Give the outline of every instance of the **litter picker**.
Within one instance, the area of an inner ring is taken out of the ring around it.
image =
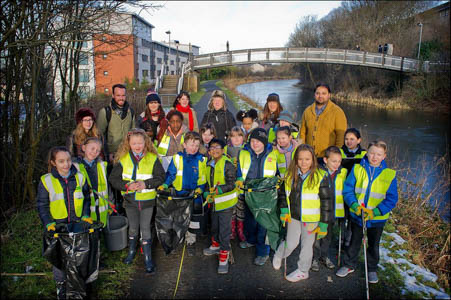
[[[95,189],[91,189],[98,197],[107,202],[112,209],[115,213],[118,213],[117,209],[116,211],[116,206],[111,202],[100,195],[100,193],[98,193]]]
[[[367,250],[366,252],[367,244],[367,230],[365,218],[363,210],[361,214],[362,220],[363,239],[364,251],[365,270],[366,290],[366,299],[369,299],[369,291],[368,272],[367,252]],[[364,203],[361,203],[362,207],[365,207]]]
[[[340,266],[341,252],[342,240],[341,242],[342,229],[343,223],[342,225],[342,221],[343,220],[339,219],[339,240],[338,257],[338,267]]]

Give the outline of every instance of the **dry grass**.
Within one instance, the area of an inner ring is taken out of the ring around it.
[[[358,104],[362,104],[369,105],[381,108],[392,109],[402,109],[409,110],[413,109],[404,99],[400,97],[388,98],[377,98],[370,96],[363,96],[362,94],[355,92],[347,93],[343,92],[339,92],[333,95],[333,99],[338,102],[342,102]]]

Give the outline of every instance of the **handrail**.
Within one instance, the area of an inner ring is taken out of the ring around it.
[[[357,65],[398,71],[413,72],[430,72],[432,63],[428,62],[421,62],[416,59],[385,54],[354,50],[326,48],[300,48],[277,47],[273,48],[266,48],[244,49],[211,53],[193,56],[192,62],[186,64],[184,72],[209,68],[234,65],[260,63],[294,63],[298,62],[327,63]]]
[[[185,63],[182,65],[181,72],[178,82],[177,89],[177,93],[178,95],[181,91],[183,87],[184,76],[185,68]]]
[[[164,62],[162,65],[162,70],[161,68],[160,74],[161,75],[157,76],[155,87],[155,92],[157,92],[158,93],[163,84],[163,79],[165,74],[166,66]]]

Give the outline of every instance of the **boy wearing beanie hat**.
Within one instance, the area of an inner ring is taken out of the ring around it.
[[[274,150],[272,146],[268,141],[268,137],[266,131],[262,128],[256,128],[250,132],[249,141],[240,152],[237,167],[237,186],[242,187],[245,180],[276,176],[280,175],[277,162],[278,154],[277,150]],[[256,257],[253,264],[263,266],[268,259],[270,250],[270,246],[265,244],[266,234],[266,229],[257,222],[246,204],[245,207],[245,223],[246,241],[239,243],[242,249],[256,246]],[[285,194],[283,188],[278,190],[278,199],[285,199]]]

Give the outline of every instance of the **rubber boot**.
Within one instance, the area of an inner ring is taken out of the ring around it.
[[[229,265],[228,262],[229,255],[229,251],[225,250],[220,250],[219,256],[219,260],[218,271],[217,269],[218,274],[227,274]]]
[[[136,249],[137,243],[137,237],[132,238],[131,236],[129,239],[129,249],[128,256],[124,259],[124,263],[126,264],[130,264],[132,263],[137,251]]]
[[[210,247],[203,249],[203,254],[206,256],[215,255],[220,253],[220,248],[219,243],[214,240],[214,237],[211,238],[211,243]]]
[[[66,299],[66,281],[61,281],[63,282],[56,282],[57,295],[57,299],[59,300],[62,299]]]
[[[154,274],[155,272],[155,267],[152,261],[151,252],[151,240],[143,240],[143,244],[142,246],[144,254],[145,262],[146,273]]]
[[[245,241],[246,239],[244,232],[244,222],[239,220],[237,222],[237,226],[238,236],[240,240],[241,241]]]
[[[231,222],[231,234],[230,239],[232,240],[236,238],[236,219],[232,219]]]

